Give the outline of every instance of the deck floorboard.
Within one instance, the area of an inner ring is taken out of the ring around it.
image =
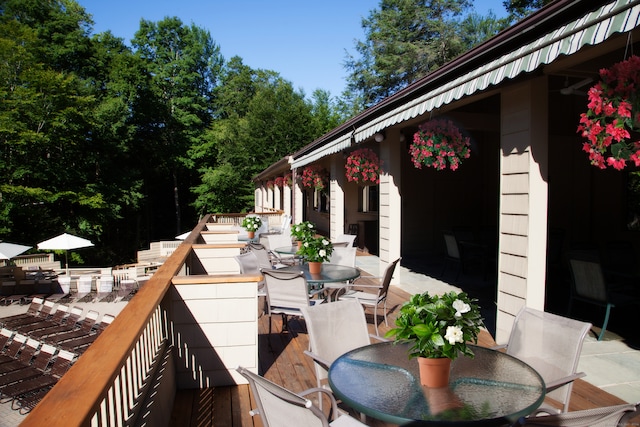
[[[259,369],[261,375],[293,391],[301,391],[315,386],[315,377],[312,362],[303,352],[308,346],[308,338],[304,321],[299,319],[290,319],[287,331],[282,332],[282,320],[279,315],[273,317],[272,333],[268,335],[269,325],[269,317],[264,315],[259,318]],[[191,390],[178,390],[171,420],[171,426],[195,426],[231,427],[262,426],[259,417],[252,417],[248,411],[256,406],[247,386],[219,387],[197,391]],[[574,385],[569,411],[626,403],[620,399],[582,380],[578,379]],[[408,293],[392,285],[388,301],[389,313],[389,324],[393,326],[393,320],[401,304],[409,298]],[[495,344],[492,336],[484,330],[479,337],[479,345],[490,346]],[[370,310],[366,310],[370,333],[374,334],[373,315]],[[379,315],[379,335],[383,335],[389,329]],[[631,421],[634,426],[640,426],[640,414]],[[373,420],[368,423],[373,426],[387,426]],[[184,422],[190,420],[189,424]]]

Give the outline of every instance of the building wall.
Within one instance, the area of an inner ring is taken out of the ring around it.
[[[524,305],[543,310],[544,306],[546,255],[547,204],[547,147],[548,143],[547,80],[543,76],[506,89],[502,92],[501,127],[501,141],[499,231],[498,277],[498,303],[496,337],[498,343],[506,342],[516,314]]]
[[[383,164],[383,172],[380,179],[379,234],[379,259],[385,264],[396,260],[401,254],[402,217],[401,176],[401,157],[403,153],[402,148],[405,144],[400,141],[400,134],[396,129],[395,133],[389,130],[384,141],[380,143],[380,158]]]
[[[344,164],[341,160],[343,155],[333,156],[330,167],[330,237],[334,238],[341,234],[345,233],[345,194],[344,189],[347,181],[344,172]]]

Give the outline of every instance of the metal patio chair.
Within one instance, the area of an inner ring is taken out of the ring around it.
[[[329,390],[321,388],[312,388],[298,394],[290,391],[242,367],[237,367],[237,371],[248,380],[257,408],[250,411],[252,416],[259,415],[265,427],[287,427],[291,426],[320,427],[347,427],[366,426],[348,415],[340,413],[333,395]],[[319,392],[326,396],[331,401],[329,417],[326,415],[308,399],[303,396]]]
[[[592,324],[525,307],[523,307],[516,317],[507,344],[503,346],[498,346],[494,348],[506,348],[506,353],[524,361],[535,369],[544,379],[547,391],[546,395],[563,405],[562,412],[568,411],[573,383],[575,379],[585,376],[583,372],[577,373],[577,369],[584,339]]]

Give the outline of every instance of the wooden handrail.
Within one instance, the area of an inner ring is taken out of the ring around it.
[[[193,233],[184,241],[123,309],[113,322],[96,340],[21,423],[21,426],[43,426],[52,427],[89,426],[94,415],[114,382],[150,320],[161,304],[171,285],[172,280],[180,271],[191,251],[194,240],[198,237],[198,233]],[[209,216],[205,216],[195,228],[199,230],[205,229]]]

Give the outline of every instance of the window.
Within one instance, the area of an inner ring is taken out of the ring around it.
[[[329,199],[327,191],[322,191],[314,190],[313,195],[313,210],[320,212],[329,212]]]
[[[379,204],[379,185],[368,186],[360,187],[359,195],[358,208],[358,212],[377,212]]]

